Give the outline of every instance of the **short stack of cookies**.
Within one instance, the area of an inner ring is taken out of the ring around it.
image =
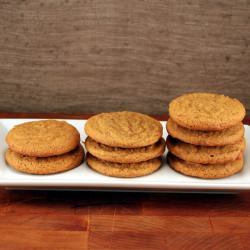
[[[179,97],[173,100],[169,106],[169,119],[167,123],[168,138],[166,143],[169,151],[167,158],[168,162],[173,169],[185,175],[202,178],[206,178],[210,179],[227,177],[241,171],[243,166],[245,144],[244,133],[244,127],[242,121],[246,113],[243,105],[238,100],[223,95],[208,93],[191,93]]]
[[[85,131],[88,136],[85,142],[85,145],[88,152],[86,159],[89,167],[102,174],[115,177],[136,177],[150,174],[160,168],[161,164],[161,157],[165,150],[165,142],[162,136],[162,126],[160,122],[146,115],[140,113],[123,111],[124,112],[119,112],[101,113],[90,118],[85,125]]]
[[[80,165],[84,157],[84,152],[83,148],[80,144],[80,135],[76,128],[64,121],[50,120],[43,120],[39,121],[26,122],[16,126],[7,133],[6,140],[9,147],[5,154],[5,158],[8,164],[13,168],[18,171],[31,174],[53,174],[69,170]]]

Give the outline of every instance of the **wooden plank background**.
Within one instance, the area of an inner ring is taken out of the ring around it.
[[[154,114],[166,113],[169,100],[180,93],[195,91],[214,91],[227,94],[239,98],[246,106],[250,116],[250,0],[227,0],[217,1],[195,0],[127,0],[81,0],[0,0],[0,111],[12,112],[56,112],[87,113],[125,109]]]

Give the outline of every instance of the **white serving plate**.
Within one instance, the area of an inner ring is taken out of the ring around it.
[[[0,150],[1,154],[0,161],[0,186],[11,188],[38,189],[73,189],[90,190],[94,189],[103,190],[127,190],[150,191],[200,191],[218,191],[222,192],[246,190],[250,190],[250,148],[248,144],[245,153],[245,163],[243,171],[231,177],[220,179],[210,180],[188,177],[180,174],[171,169],[167,164],[165,158],[167,151],[167,149],[164,155],[162,167],[159,170],[152,174],[147,176],[134,178],[117,178],[104,176],[92,170],[84,163],[72,170],[59,174],[38,176],[18,172],[10,168],[6,163],[4,159],[4,153],[7,148],[7,144],[5,142],[5,137],[7,133],[13,126],[28,121],[35,120],[37,119],[0,119]],[[84,141],[86,137],[83,128],[86,121],[84,120],[65,120],[77,128],[81,135],[81,140]],[[250,127],[245,124],[245,134],[246,142],[250,142]],[[164,139],[168,135],[165,128],[166,122],[162,122],[164,134]]]

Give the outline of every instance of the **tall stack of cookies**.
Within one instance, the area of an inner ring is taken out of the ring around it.
[[[85,125],[85,131],[88,136],[85,142],[85,145],[88,152],[87,157],[87,162],[89,167],[102,174],[115,177],[136,177],[150,174],[160,168],[161,164],[161,157],[165,149],[165,142],[162,136],[162,126],[160,122],[146,115],[134,112],[119,112],[101,113],[90,118]]]
[[[10,130],[6,137],[6,141],[9,147],[5,154],[5,158],[8,164],[16,170],[27,173],[34,174],[53,174],[69,170],[80,165],[84,157],[84,153],[83,148],[80,144],[80,135],[76,128],[66,122],[54,120],[43,120],[39,121],[27,122],[16,126]]]
[[[244,132],[244,127],[242,121],[246,113],[243,105],[238,100],[223,95],[208,93],[191,93],[179,97],[173,100],[169,106],[169,119],[167,123],[167,130],[169,135],[167,138],[167,145],[169,152],[167,158],[170,165],[173,169],[185,175],[203,178],[221,178],[230,176],[242,170],[243,166],[243,155],[245,147]]]

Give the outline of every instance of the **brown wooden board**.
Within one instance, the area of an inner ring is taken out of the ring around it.
[[[116,110],[131,110],[154,114],[166,114],[169,100],[180,94],[193,91],[214,91],[238,98],[247,106],[249,116],[250,104],[250,2],[242,0],[236,1],[177,0],[132,1],[115,0],[103,1],[55,0],[51,1],[37,0],[5,0],[0,2],[0,111],[9,112],[46,112],[91,113]]]

